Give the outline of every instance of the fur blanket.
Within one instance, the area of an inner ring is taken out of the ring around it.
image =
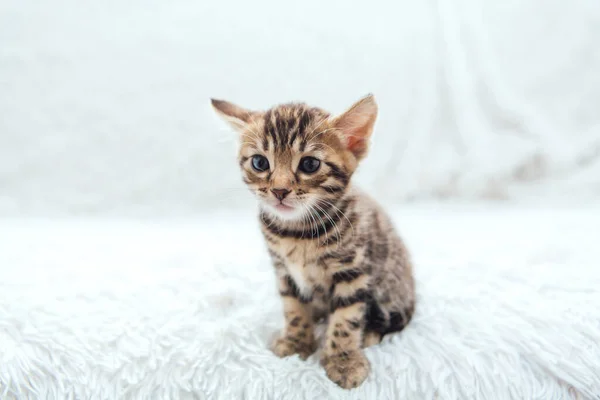
[[[382,344],[366,350],[373,372],[360,388],[346,392],[328,381],[315,354],[305,362],[296,357],[280,359],[271,354],[267,344],[283,323],[272,271],[253,216],[225,213],[181,221],[3,220],[0,224],[0,397],[8,399],[152,399],[331,399],[599,399],[600,393],[600,248],[598,242],[599,210],[548,210],[493,208],[454,208],[408,207],[394,214],[398,227],[414,256],[418,288],[417,316],[403,332],[385,338]]]

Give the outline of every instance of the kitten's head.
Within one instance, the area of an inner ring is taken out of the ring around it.
[[[302,104],[287,104],[274,107],[266,111],[251,111],[222,100],[212,100],[213,107],[240,135],[241,144],[238,157],[244,181],[260,201],[263,209],[270,214],[284,220],[302,220],[312,213],[331,208],[347,189],[349,181],[359,162],[366,154],[369,141],[377,115],[377,106],[373,95],[367,95],[339,116],[331,116],[327,111]]]

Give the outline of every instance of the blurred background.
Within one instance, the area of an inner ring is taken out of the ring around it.
[[[375,94],[381,107],[371,153],[357,174],[357,181],[386,203],[443,201],[456,202],[488,201],[542,204],[595,203],[600,196],[600,3],[596,0],[487,0],[449,0],[348,2],[307,0],[291,3],[269,0],[242,1],[140,0],[91,2],[70,0],[7,0],[0,2],[0,216],[123,215],[184,215],[224,207],[246,207],[250,197],[243,188],[235,158],[235,135],[213,114],[208,98],[224,98],[249,108],[266,108],[277,103],[300,100],[338,113],[369,91]]]

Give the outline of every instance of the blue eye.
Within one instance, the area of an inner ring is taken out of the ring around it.
[[[254,155],[252,158],[252,165],[255,170],[259,172],[263,172],[269,169],[269,162],[266,157],[259,155]]]
[[[320,161],[317,159],[313,157],[305,157],[301,159],[298,169],[301,171],[308,174],[311,174],[315,172],[319,169],[320,165]]]

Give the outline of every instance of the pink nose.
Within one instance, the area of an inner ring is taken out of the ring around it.
[[[290,192],[290,190],[284,189],[271,189],[271,191],[275,196],[278,200],[282,201]]]

